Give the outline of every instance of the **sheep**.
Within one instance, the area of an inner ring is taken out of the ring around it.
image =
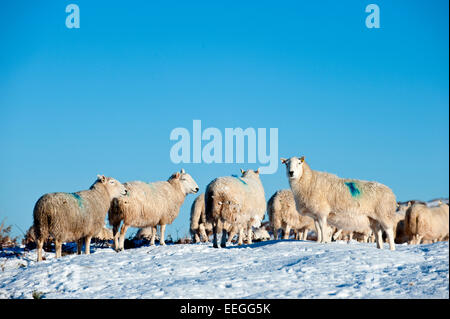
[[[362,242],[367,242],[372,232],[369,217],[357,213],[344,211],[338,214],[331,212],[328,216],[327,220],[329,224],[333,226],[342,231],[343,237],[348,237],[349,242],[352,240],[355,233],[358,233],[357,237],[362,237]],[[336,232],[334,236],[333,234],[333,239],[337,240]]]
[[[99,231],[93,238],[94,238],[101,241],[105,241],[112,240],[113,238],[112,230],[103,226]]]
[[[252,241],[252,227],[259,227],[264,216],[266,208],[264,189],[259,176],[259,170],[249,170],[245,171],[241,169],[241,178],[235,175],[216,178],[207,185],[205,196],[205,206],[206,220],[213,223],[213,247],[218,249],[218,234],[220,227],[217,227],[222,223],[229,223],[239,229],[239,240],[238,244],[242,244],[244,234],[244,230],[248,230],[247,240],[250,245]],[[224,228],[221,237],[221,247],[226,247],[226,240],[227,234]]]
[[[206,221],[205,208],[205,195],[206,194],[202,193],[195,199],[191,207],[190,224],[190,232],[193,237],[193,241],[196,243],[200,242],[200,237],[203,242],[209,242],[209,236],[212,232],[212,224]]]
[[[35,235],[37,242],[37,260],[42,262],[42,250],[44,242],[50,236],[54,237],[55,244],[56,258],[61,257],[61,253],[62,243],[66,241],[77,241],[78,248],[78,252],[81,253],[82,240],[85,239],[85,254],[90,254],[90,241],[103,227],[105,218],[113,198],[126,194],[127,191],[121,183],[113,178],[102,175],[98,175],[97,179],[89,189],[73,193],[64,193],[62,192],[45,194],[39,198],[34,207],[33,214],[33,224]]]
[[[204,192],[195,199],[191,207],[191,216],[190,231],[193,238],[193,243],[198,243],[201,238],[203,242],[208,242],[213,229],[212,223],[206,220],[205,207]],[[218,232],[226,231],[228,235],[227,243],[231,243],[234,237],[238,231],[238,227],[231,224],[227,222],[222,222],[218,224]],[[232,207],[233,206],[230,202],[223,204],[226,206]],[[238,206],[234,205],[235,209]]]
[[[253,231],[253,238],[252,236],[253,241],[263,241],[270,240],[270,235],[268,231],[267,231],[265,227],[259,227]]]
[[[307,216],[302,215],[296,210],[296,206],[293,194],[290,189],[285,189],[275,192],[269,200],[267,206],[267,211],[275,240],[278,240],[278,230],[283,228],[283,239],[289,239],[290,231],[292,229],[298,233],[297,238],[301,240],[306,240],[309,229],[313,229],[314,225],[314,220]]]
[[[153,233],[150,245],[153,245],[156,233],[156,226],[160,225],[160,245],[165,245],[164,236],[165,228],[167,224],[171,224],[178,215],[180,208],[184,201],[187,194],[197,193],[199,188],[193,178],[183,170],[175,173],[166,181],[161,181],[150,183],[139,181],[128,182],[124,184],[128,192],[126,196],[113,199],[108,216],[109,223],[113,226],[114,240],[114,247],[116,251],[120,251],[124,249],[124,243],[126,231],[130,226],[140,228],[153,227]],[[121,221],[123,221],[120,232],[118,231]]]
[[[395,222],[394,227],[395,243],[397,244],[401,244],[405,243],[409,241],[409,237],[407,233],[406,234],[405,223],[405,217],[407,209],[411,206],[412,202],[410,201],[406,203],[400,203],[400,201],[397,205],[397,209],[395,213]]]
[[[394,236],[393,231],[395,210],[397,205],[395,196],[389,187],[379,183],[352,179],[340,178],[333,174],[312,170],[306,162],[304,156],[300,158],[294,157],[287,159],[281,157],[281,162],[286,165],[286,172],[296,204],[297,210],[315,219],[319,242],[325,243],[330,242],[327,219],[332,211],[337,216],[343,214],[350,216],[363,215],[369,218],[371,228],[376,235],[377,247],[383,249],[382,230],[388,235],[390,249],[395,250]]]
[[[405,217],[405,226],[406,232],[410,239],[409,244],[419,244],[423,241],[430,241],[432,242],[445,240],[449,234],[449,206],[443,203],[438,206],[432,207],[427,207],[427,205],[416,203],[407,209]]]
[[[153,237],[153,228],[151,225],[150,227],[140,228],[136,234],[134,238],[134,239],[139,240],[144,240],[142,239],[151,240]],[[156,233],[155,235],[155,239],[159,241],[159,237]]]

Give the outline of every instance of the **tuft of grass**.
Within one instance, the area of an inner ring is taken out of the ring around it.
[[[42,299],[44,295],[44,293],[36,290],[35,289],[32,293],[33,300],[34,299]]]
[[[11,238],[10,236],[11,230],[11,226],[5,227],[5,220],[3,220],[0,225],[0,249],[13,247],[17,246],[17,238]]]

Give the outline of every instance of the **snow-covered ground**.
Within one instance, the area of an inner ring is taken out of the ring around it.
[[[214,249],[211,244],[194,244],[142,247],[117,253],[109,248],[95,248],[91,255],[68,255],[56,260],[53,253],[46,253],[47,260],[37,263],[35,250],[18,257],[0,257],[0,298],[32,298],[33,291],[42,292],[44,298],[449,298],[449,242],[411,246],[398,244],[395,251],[376,249],[374,244],[336,242],[329,244],[318,244],[314,242],[289,240],[277,241],[272,240],[243,246],[231,246],[224,249]]]

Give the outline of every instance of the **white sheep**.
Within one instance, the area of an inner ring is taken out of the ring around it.
[[[203,192],[195,199],[191,207],[190,224],[190,232],[193,237],[193,242],[198,243],[201,239],[204,243],[209,241],[209,236],[212,232],[212,223],[206,221],[205,208],[205,197]]]
[[[159,240],[159,238],[158,234],[154,234],[153,227],[151,226],[149,227],[140,228],[134,237],[134,239],[139,240],[144,240],[142,239],[151,240]]]
[[[264,216],[266,205],[264,189],[259,176],[259,169],[255,171],[251,170],[244,171],[241,169],[242,176],[228,176],[216,178],[208,184],[205,194],[205,205],[206,219],[213,223],[213,246],[218,249],[218,232],[220,223],[228,223],[239,228],[239,244],[242,244],[245,229],[248,233],[247,238],[250,244],[252,241],[252,227],[259,227]],[[221,247],[226,247],[226,241],[227,233],[223,229],[221,237]]]
[[[332,212],[337,215],[342,214],[356,215],[361,214],[369,218],[371,228],[376,235],[377,247],[383,249],[382,230],[386,232],[391,250],[395,250],[394,233],[393,235],[394,217],[397,204],[394,193],[385,185],[375,182],[340,178],[333,174],[312,170],[303,158],[292,157],[288,159],[281,158],[281,162],[286,165],[287,176],[295,199],[297,210],[312,217],[317,221],[318,233],[321,242],[330,242],[330,237],[328,233],[328,217]]]
[[[270,235],[266,228],[261,226],[262,227],[257,228],[254,230],[253,231],[253,241],[265,241],[270,240]]]
[[[111,200],[121,195],[125,195],[127,191],[121,183],[113,178],[99,175],[97,179],[89,189],[73,193],[65,193],[61,192],[45,194],[36,202],[33,213],[34,222],[33,227],[37,244],[37,260],[42,261],[42,250],[44,242],[51,235],[55,241],[55,246],[56,258],[61,257],[62,243],[68,241],[77,241],[78,253],[80,253],[83,238],[85,242],[85,254],[90,254],[90,244],[92,237],[98,234],[103,227],[106,214],[110,208]]]
[[[407,209],[405,219],[405,226],[406,232],[410,239],[409,244],[419,244],[423,241],[433,242],[438,241],[448,240],[449,232],[449,205],[442,203],[439,206],[431,207],[417,202]]]
[[[164,235],[166,225],[172,223],[174,219],[178,216],[180,208],[185,199],[186,195],[190,193],[197,193],[199,188],[193,178],[182,169],[181,172],[176,172],[166,181],[160,181],[151,183],[147,183],[139,181],[128,182],[124,184],[128,192],[126,196],[119,198],[115,198],[112,202],[108,218],[110,223],[113,227],[113,232],[115,236],[114,245],[116,251],[123,250],[124,241],[126,232],[129,227],[135,227],[140,228],[153,227],[153,232],[151,246],[154,242],[156,233],[156,226],[160,224],[160,244],[165,246]],[[123,219],[123,223],[119,233],[118,229]]]
[[[367,242],[372,233],[369,217],[366,216],[359,213],[347,212],[342,212],[338,214],[331,212],[328,216],[327,220],[328,224],[333,226],[337,229],[343,231],[344,237],[347,237],[349,242],[354,238],[355,233],[361,234],[357,237],[361,236],[363,242]],[[333,237],[338,233],[334,233]]]
[[[209,236],[212,234],[213,228],[212,222],[206,220],[205,207],[205,197],[203,192],[195,199],[191,207],[190,231],[193,236],[194,243],[198,243],[200,239],[204,242],[209,242]],[[227,222],[220,222],[218,225],[218,232],[221,233],[224,229],[227,233],[227,243],[229,244],[237,233],[238,229],[237,225],[233,225]],[[223,205],[230,207],[238,207],[228,202]]]
[[[297,234],[296,238],[305,241],[309,230],[314,228],[314,220],[310,217],[302,215],[297,211],[294,197],[290,189],[276,191],[269,200],[267,206],[267,211],[274,238],[276,241],[278,238],[278,230],[283,229],[283,239],[289,239],[290,231],[292,228]]]

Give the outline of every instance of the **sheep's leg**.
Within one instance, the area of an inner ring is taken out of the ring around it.
[[[123,222],[121,229],[120,228],[120,233],[119,246],[117,250],[118,251],[124,250],[124,243],[126,232],[129,226],[124,223]]]
[[[201,234],[202,240],[203,242],[207,242],[208,240],[208,236],[207,236],[205,228],[203,224],[200,224],[199,226],[200,232],[200,236]]]
[[[273,231],[274,240],[278,240],[278,229],[276,228],[274,228]]]
[[[241,227],[239,230],[239,232],[238,245],[242,245],[243,244],[244,234],[244,229]]]
[[[322,235],[321,226],[318,221],[319,220],[314,220],[314,222],[316,230],[317,237],[316,242],[320,243],[321,241],[322,243]]]
[[[226,248],[227,235],[227,231],[224,229],[222,229],[221,242],[220,246],[223,248]]]
[[[248,244],[252,244],[252,240],[253,234],[252,228],[250,225],[248,228],[247,238],[247,242]]]
[[[350,232],[348,236],[348,243],[350,243],[352,241],[353,237],[353,232]]]
[[[82,250],[83,238],[82,238],[78,240],[77,243],[77,254],[80,255]]]
[[[308,230],[309,229],[304,229],[303,232],[301,239],[302,240],[307,240]]]
[[[365,233],[363,236],[362,242],[365,243],[369,242],[368,241],[368,237]]]
[[[120,234],[118,230],[119,230],[120,223],[118,224],[113,226],[114,245],[114,248],[117,252],[119,249],[119,240]],[[81,254],[81,249],[80,252]]]
[[[330,237],[328,233],[327,217],[325,216],[321,216],[318,221],[321,229],[322,235],[322,243],[327,243],[331,241],[329,237]]]
[[[421,244],[421,243],[423,236],[422,236],[418,234],[416,234],[415,237],[414,244]]]
[[[156,226],[152,226],[152,234],[151,238],[150,245],[151,246],[155,245],[155,241],[157,230]]]
[[[382,230],[380,227],[376,232],[376,238],[377,248],[382,249],[383,249],[383,245]]]
[[[85,254],[88,255],[90,254],[90,244],[92,236],[86,236],[85,239]]]
[[[338,240],[338,239],[341,234],[343,230],[341,229],[340,229],[333,235],[332,239],[333,237],[333,241],[334,239],[335,241]]]
[[[198,232],[196,232],[194,236],[194,241],[195,243],[199,243],[200,242],[200,238]]]
[[[390,250],[392,251],[396,250],[395,249],[394,235],[393,228],[392,227],[385,229],[388,238]]]
[[[218,228],[217,223],[214,223],[213,226],[213,246],[214,248],[218,248],[218,244],[217,235]]]
[[[42,261],[42,257],[43,249],[44,240],[42,239],[38,239],[37,244],[37,262]]]
[[[234,237],[238,231],[237,227],[233,226],[230,231],[228,235],[227,242],[227,243],[231,244]],[[240,235],[239,235],[239,239],[238,239],[241,243],[242,244],[241,238]],[[240,234],[240,228],[239,230],[239,234]]]
[[[166,246],[165,242],[164,238],[165,234],[165,230],[166,226],[164,223],[164,225],[160,225],[160,245]]]
[[[284,229],[283,239],[289,239],[290,231],[291,231],[291,227],[288,225],[286,225],[286,227]]]
[[[55,250],[56,258],[57,258],[61,257],[62,253],[61,254],[62,250],[62,242],[60,240],[56,240],[55,238]]]

